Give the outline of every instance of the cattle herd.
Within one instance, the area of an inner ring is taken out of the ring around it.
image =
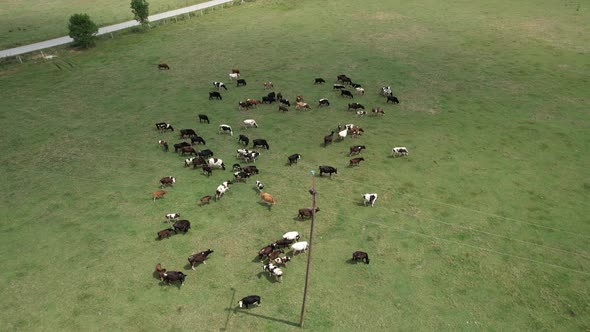
[[[296,255],[305,252],[309,247],[309,243],[301,240],[299,232],[291,231],[286,233],[279,239],[261,248],[257,256],[262,265],[262,270],[267,273],[271,279],[281,282],[283,277],[282,267]],[[194,146],[206,146],[206,141],[193,129],[179,129],[181,139],[190,139],[190,143],[186,141],[173,144],[174,152],[181,155],[194,155],[183,161],[184,167],[200,168],[204,175],[210,176],[214,169],[227,170],[223,160],[216,157],[210,149],[197,150]],[[219,201],[233,184],[245,181],[252,176],[260,173],[259,169],[253,165],[243,166],[235,162],[231,169],[234,179],[225,181],[215,188],[215,192],[199,199],[199,206],[208,205],[212,200]],[[237,143],[244,147],[237,149],[236,158],[247,163],[254,163],[261,154],[256,148],[271,149],[267,140],[259,138],[251,140],[245,135],[240,134]],[[238,110],[243,111],[261,104],[271,104],[277,101],[280,112],[288,112],[292,103],[280,93],[271,92],[259,99],[246,99],[239,102]],[[180,213],[165,213],[166,221],[173,226],[157,232],[157,240],[164,240],[179,232],[186,234],[191,228],[190,221],[181,218]],[[353,123],[337,127],[324,137],[323,146],[328,146],[335,140],[343,141],[348,135],[354,138],[362,135],[365,131]],[[340,91],[340,96],[354,99],[354,95],[349,89],[354,89],[357,96],[364,96],[365,89],[345,75],[338,75],[332,90]],[[154,273],[164,284],[179,282],[182,286],[187,275],[179,271],[167,271],[158,262]],[[164,197],[167,193],[166,189],[172,188],[176,182],[175,176],[165,176],[159,180],[160,189],[152,193],[153,202]],[[215,251],[209,249],[202,251],[194,252],[187,258],[192,270],[199,264],[206,264],[206,258]],[[356,156],[349,160],[349,167],[357,166],[366,159],[357,156],[366,149],[366,145],[355,145],[350,147],[348,157]],[[264,184],[257,179],[254,189],[258,191],[261,201],[270,207],[278,201],[269,193],[263,192]],[[216,80],[213,84],[216,90],[209,92],[209,100],[223,100],[221,90],[228,91],[227,85]],[[238,302],[239,308],[260,305],[260,295],[251,295],[243,298]],[[380,89],[379,94],[387,98],[385,103],[392,102],[399,105],[399,99],[393,95],[391,87],[387,86]],[[319,177],[337,175],[337,168],[327,165],[319,165]],[[303,208],[298,210],[297,218],[303,220],[311,217],[321,209]],[[301,111],[310,110],[311,106],[300,95],[295,98],[294,108]],[[363,105],[357,102],[348,103],[348,110],[356,111],[357,116],[363,116],[367,114]],[[368,253],[356,250],[352,255],[352,262],[361,261],[369,265]],[[374,206],[378,196],[377,192],[362,194],[363,204]],[[228,78],[236,81],[238,87],[246,85],[246,81],[240,78],[240,71],[233,68]],[[171,123],[159,122],[154,125],[160,133],[176,131]],[[407,147],[394,147],[391,151],[392,157],[408,156]],[[219,124],[218,133],[233,136],[233,128],[227,124]],[[258,128],[259,124],[253,119],[243,120],[242,129]],[[287,156],[289,167],[301,160],[301,154],[295,153]],[[321,98],[317,103],[317,107],[331,106],[328,98]],[[169,152],[168,143],[162,139],[157,142],[164,152]],[[210,123],[209,117],[204,114],[198,114],[199,123]],[[376,116],[385,114],[382,108],[376,107],[371,110],[372,115]],[[275,88],[271,81],[263,84],[265,91]],[[326,81],[322,78],[315,78],[314,85],[323,85]],[[165,64],[159,64],[158,69],[171,69]],[[286,255],[284,249],[288,247],[292,250],[291,255]],[[251,141],[252,149],[247,148]]]

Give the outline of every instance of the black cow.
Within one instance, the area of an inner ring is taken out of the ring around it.
[[[293,154],[288,157],[289,164],[290,166],[294,163],[297,163],[301,156],[300,154]]]
[[[236,163],[237,164],[233,164],[232,169],[233,173],[234,172],[242,171],[242,168],[240,164]]]
[[[279,102],[282,104],[286,105],[290,107],[291,105],[289,101],[290,100],[285,99],[281,99],[283,98],[279,99]]]
[[[255,305],[260,305],[261,298],[260,297],[260,296],[255,295],[251,295],[246,297],[245,297],[238,302],[240,308],[242,308],[245,306],[247,309],[250,305],[257,304]]]
[[[208,164],[207,163],[207,162],[204,158],[198,157],[196,158],[194,158],[192,162],[193,162],[193,169],[195,169],[200,166]]]
[[[394,103],[395,104],[399,104],[399,99],[397,97],[390,95],[391,96],[387,96],[387,100],[386,103],[390,102],[390,101]]]
[[[208,116],[203,114],[199,114],[198,117],[200,122],[205,122],[209,124],[210,122]]]
[[[351,98],[353,98],[353,94],[350,91],[346,90],[341,90],[341,96],[347,96]]]
[[[369,258],[367,253],[362,251],[357,251],[352,254],[352,260],[355,261],[359,261],[357,260],[363,261],[367,264],[369,264]]]
[[[191,138],[191,144],[195,144],[194,143],[206,145],[206,142],[202,137],[198,136],[194,136],[192,137]]]
[[[321,177],[323,174],[324,173],[328,173],[330,176],[331,178],[332,173],[338,174],[337,173],[337,169],[331,166],[319,166],[320,174]]]
[[[249,178],[251,174],[247,172],[242,171],[238,171],[234,173],[234,175],[236,182],[241,182],[241,181],[245,182],[245,179]]]
[[[326,147],[328,143],[332,143],[334,135],[334,131],[331,131],[331,134],[328,135],[324,137],[324,147]]]
[[[161,131],[168,130],[174,131],[174,128],[169,124],[164,122],[160,122],[155,124],[156,128]]]
[[[262,99],[262,103],[267,103],[271,104],[272,102],[276,102],[276,101],[275,97],[267,96],[263,96]]]
[[[259,174],[259,171],[256,166],[252,165],[253,166],[245,166],[241,169],[245,172],[246,172],[250,174]]]
[[[358,103],[351,103],[349,104],[348,105],[348,110],[354,110],[363,109],[364,111],[365,107],[362,104]]]
[[[238,79],[237,82],[237,87],[242,86],[246,86],[247,84],[245,79]]]
[[[222,100],[222,97],[220,93],[216,91],[213,91],[209,92],[209,100],[214,99],[214,98],[218,100]]]
[[[178,281],[182,282],[181,283],[181,285],[183,285],[185,280],[186,275],[184,273],[177,271],[167,271],[162,274],[163,280],[166,284],[169,284]]]
[[[262,146],[266,148],[268,151],[269,147],[269,146],[266,140],[264,139],[254,139],[253,142],[253,148],[256,148],[258,146]]]
[[[184,233],[189,232],[187,231],[191,228],[190,226],[190,222],[187,220],[179,220],[173,224],[175,234],[176,233],[179,231],[181,231]]]
[[[208,250],[199,252],[200,253],[195,253],[188,257],[188,260],[191,265],[191,269],[195,270],[195,266],[197,263],[201,263],[206,264],[205,259],[206,261],[207,256],[214,252],[213,250],[209,249]]]
[[[287,112],[290,110],[286,107],[281,105],[279,107],[279,111],[283,112]]]
[[[181,129],[180,132],[180,137],[182,138],[189,137],[198,136],[196,132],[192,129]]]
[[[209,150],[210,149],[206,149],[201,151],[200,151],[196,154],[199,156],[203,158],[208,158],[213,156],[214,155],[213,151]]]
[[[208,176],[212,175],[212,167],[207,164],[202,164],[202,167],[201,165],[203,172],[203,174]]]
[[[191,146],[191,144],[187,142],[181,142],[173,145],[175,150],[175,152],[177,152],[183,148],[181,147]]]
[[[247,136],[243,135],[240,134],[239,137],[239,143],[241,143],[245,145],[246,147],[249,143],[249,138]]]
[[[325,80],[322,78],[315,78],[314,84],[321,84],[325,83]]]

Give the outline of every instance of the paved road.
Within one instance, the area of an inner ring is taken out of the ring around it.
[[[0,58],[18,55],[70,43],[74,40],[68,36],[63,37],[57,38],[19,47],[3,50],[0,51]],[[213,0],[206,2],[162,13],[149,16],[149,21],[153,22],[164,19],[215,6],[234,1],[232,0]],[[128,28],[139,25],[138,21],[134,20],[99,28],[97,35],[101,35]]]

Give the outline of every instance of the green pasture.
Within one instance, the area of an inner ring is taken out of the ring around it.
[[[62,0],[50,1],[29,0],[11,1],[0,1],[0,50],[69,35],[67,26],[71,15],[79,13],[87,13],[97,25],[102,26],[133,20],[133,15],[130,8],[130,1],[123,0],[71,1]],[[150,15],[200,3],[206,0],[151,0],[150,5]]]
[[[0,276],[0,322],[2,330],[75,331],[144,330],[251,331],[297,330],[308,254],[297,255],[285,268],[282,284],[267,278],[255,256],[259,249],[295,229],[308,239],[310,221],[296,221],[297,209],[310,206],[311,171],[324,164],[338,167],[338,176],[315,178],[318,206],[305,330],[318,331],[398,331],[517,330],[586,331],[590,329],[589,118],[589,8],[574,1],[361,1],[294,1],[266,0],[236,6],[140,34],[123,34],[117,38],[100,40],[95,48],[84,52],[62,52],[61,69],[48,62],[1,67],[0,80],[2,90],[0,146],[4,193],[1,205],[0,244],[3,260]],[[163,153],[156,141],[179,142],[178,131],[160,134],[153,123],[167,121],[177,129],[193,127],[228,166],[236,162],[237,134],[268,139],[270,146],[255,163],[262,172],[244,184],[235,184],[221,200],[199,208],[196,202],[232,176],[230,171],[217,171],[209,178],[182,166],[184,158],[172,152]],[[237,101],[265,96],[264,81],[273,81],[275,90],[291,100],[302,94],[313,110],[279,113],[275,104],[240,112]],[[345,74],[364,86],[367,95],[353,98],[368,108],[384,107],[385,116],[357,118],[331,86],[338,74]],[[178,212],[193,224],[190,232],[155,242],[156,232],[165,228],[164,213]],[[339,124],[354,123],[365,129],[364,135],[321,147],[322,139]],[[158,262],[168,269],[189,274],[183,287],[161,285],[151,273]],[[178,181],[164,199],[152,203],[151,192],[158,189],[158,179],[172,174]],[[260,203],[253,185],[258,178],[278,201],[271,209]],[[210,248],[216,252],[194,271],[186,268],[189,254]],[[365,144],[364,163],[355,168],[347,168],[350,145]],[[236,310],[237,300],[252,293],[262,296],[262,306],[248,310]],[[227,82],[222,101],[208,101],[212,81]],[[391,85],[401,104],[386,104],[378,92],[382,85]],[[237,66],[249,85],[237,89],[226,74]],[[347,262],[354,250],[366,250],[372,259],[369,265]],[[378,192],[376,207],[362,207],[362,193]],[[408,146],[409,157],[389,157],[392,146]],[[216,134],[221,122],[234,126],[234,137]],[[239,123],[253,117],[261,128],[242,130]],[[302,153],[299,165],[285,166],[288,154]],[[211,125],[197,123],[199,112],[210,116]],[[318,109],[317,99],[328,98],[332,106]],[[156,70],[159,62],[169,63],[170,71]],[[326,78],[326,85],[312,85],[315,77]]]

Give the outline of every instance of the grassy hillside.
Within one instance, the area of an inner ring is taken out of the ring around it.
[[[572,2],[494,1],[488,4],[468,2],[274,1],[251,3],[136,35],[102,41],[91,51],[69,55],[74,68],[61,70],[49,63],[5,67],[0,77],[5,97],[0,116],[8,126],[0,133],[1,167],[7,192],[1,206],[0,243],[3,259],[0,320],[8,330],[145,330],[149,329],[248,330],[297,329],[307,255],[297,255],[284,270],[284,281],[278,284],[266,277],[255,257],[258,249],[294,229],[308,237],[309,223],[295,220],[297,209],[311,205],[309,171],[320,165],[338,166],[338,176],[316,179],[318,207],[306,330],[321,330],[589,330],[590,267],[589,176],[588,57],[588,9]],[[238,133],[268,140],[271,146],[256,162],[262,173],[245,184],[235,184],[221,201],[199,208],[198,197],[214,193],[216,186],[233,175],[218,170],[209,178],[182,166],[183,157],[159,150],[157,139],[179,142],[178,132],[159,134],[153,126],[163,120],[178,128],[195,128],[218,157],[233,165]],[[238,100],[262,97],[264,81],[275,82],[275,90],[293,101],[300,94],[313,106],[312,111],[279,113],[275,104],[239,113]],[[343,72],[365,87],[367,95],[353,98],[367,107],[384,107],[386,116],[357,118],[330,84]],[[189,233],[158,242],[154,240],[168,212],[179,212],[194,225]],[[230,68],[239,67],[248,86],[222,91],[223,101],[208,101],[212,81],[227,81]],[[364,128],[366,134],[324,147],[319,143],[337,124],[354,123]],[[156,263],[189,274],[183,288],[163,286],[151,274]],[[164,199],[153,203],[150,195],[161,176],[176,175],[177,182]],[[259,178],[279,201],[271,210],[260,204],[252,183]],[[216,251],[195,272],[186,267],[189,254],[209,248]],[[353,169],[347,167],[349,146],[365,144],[364,163]],[[262,296],[262,307],[235,311],[236,301],[252,293]],[[402,104],[387,104],[377,93],[382,85],[391,85]],[[369,265],[348,263],[352,251],[366,250],[372,259]],[[380,196],[374,208],[362,206],[361,194],[376,191]],[[390,158],[392,146],[408,146],[408,158]],[[235,137],[216,134],[220,123],[234,125]],[[287,155],[298,152],[304,156],[297,166],[285,166]],[[239,129],[242,119],[255,118],[261,128]],[[198,124],[196,114],[209,114],[212,124]],[[329,98],[332,106],[318,110],[317,99]],[[157,71],[159,61],[169,63],[170,71]],[[326,86],[312,85],[315,77],[326,78]]]

